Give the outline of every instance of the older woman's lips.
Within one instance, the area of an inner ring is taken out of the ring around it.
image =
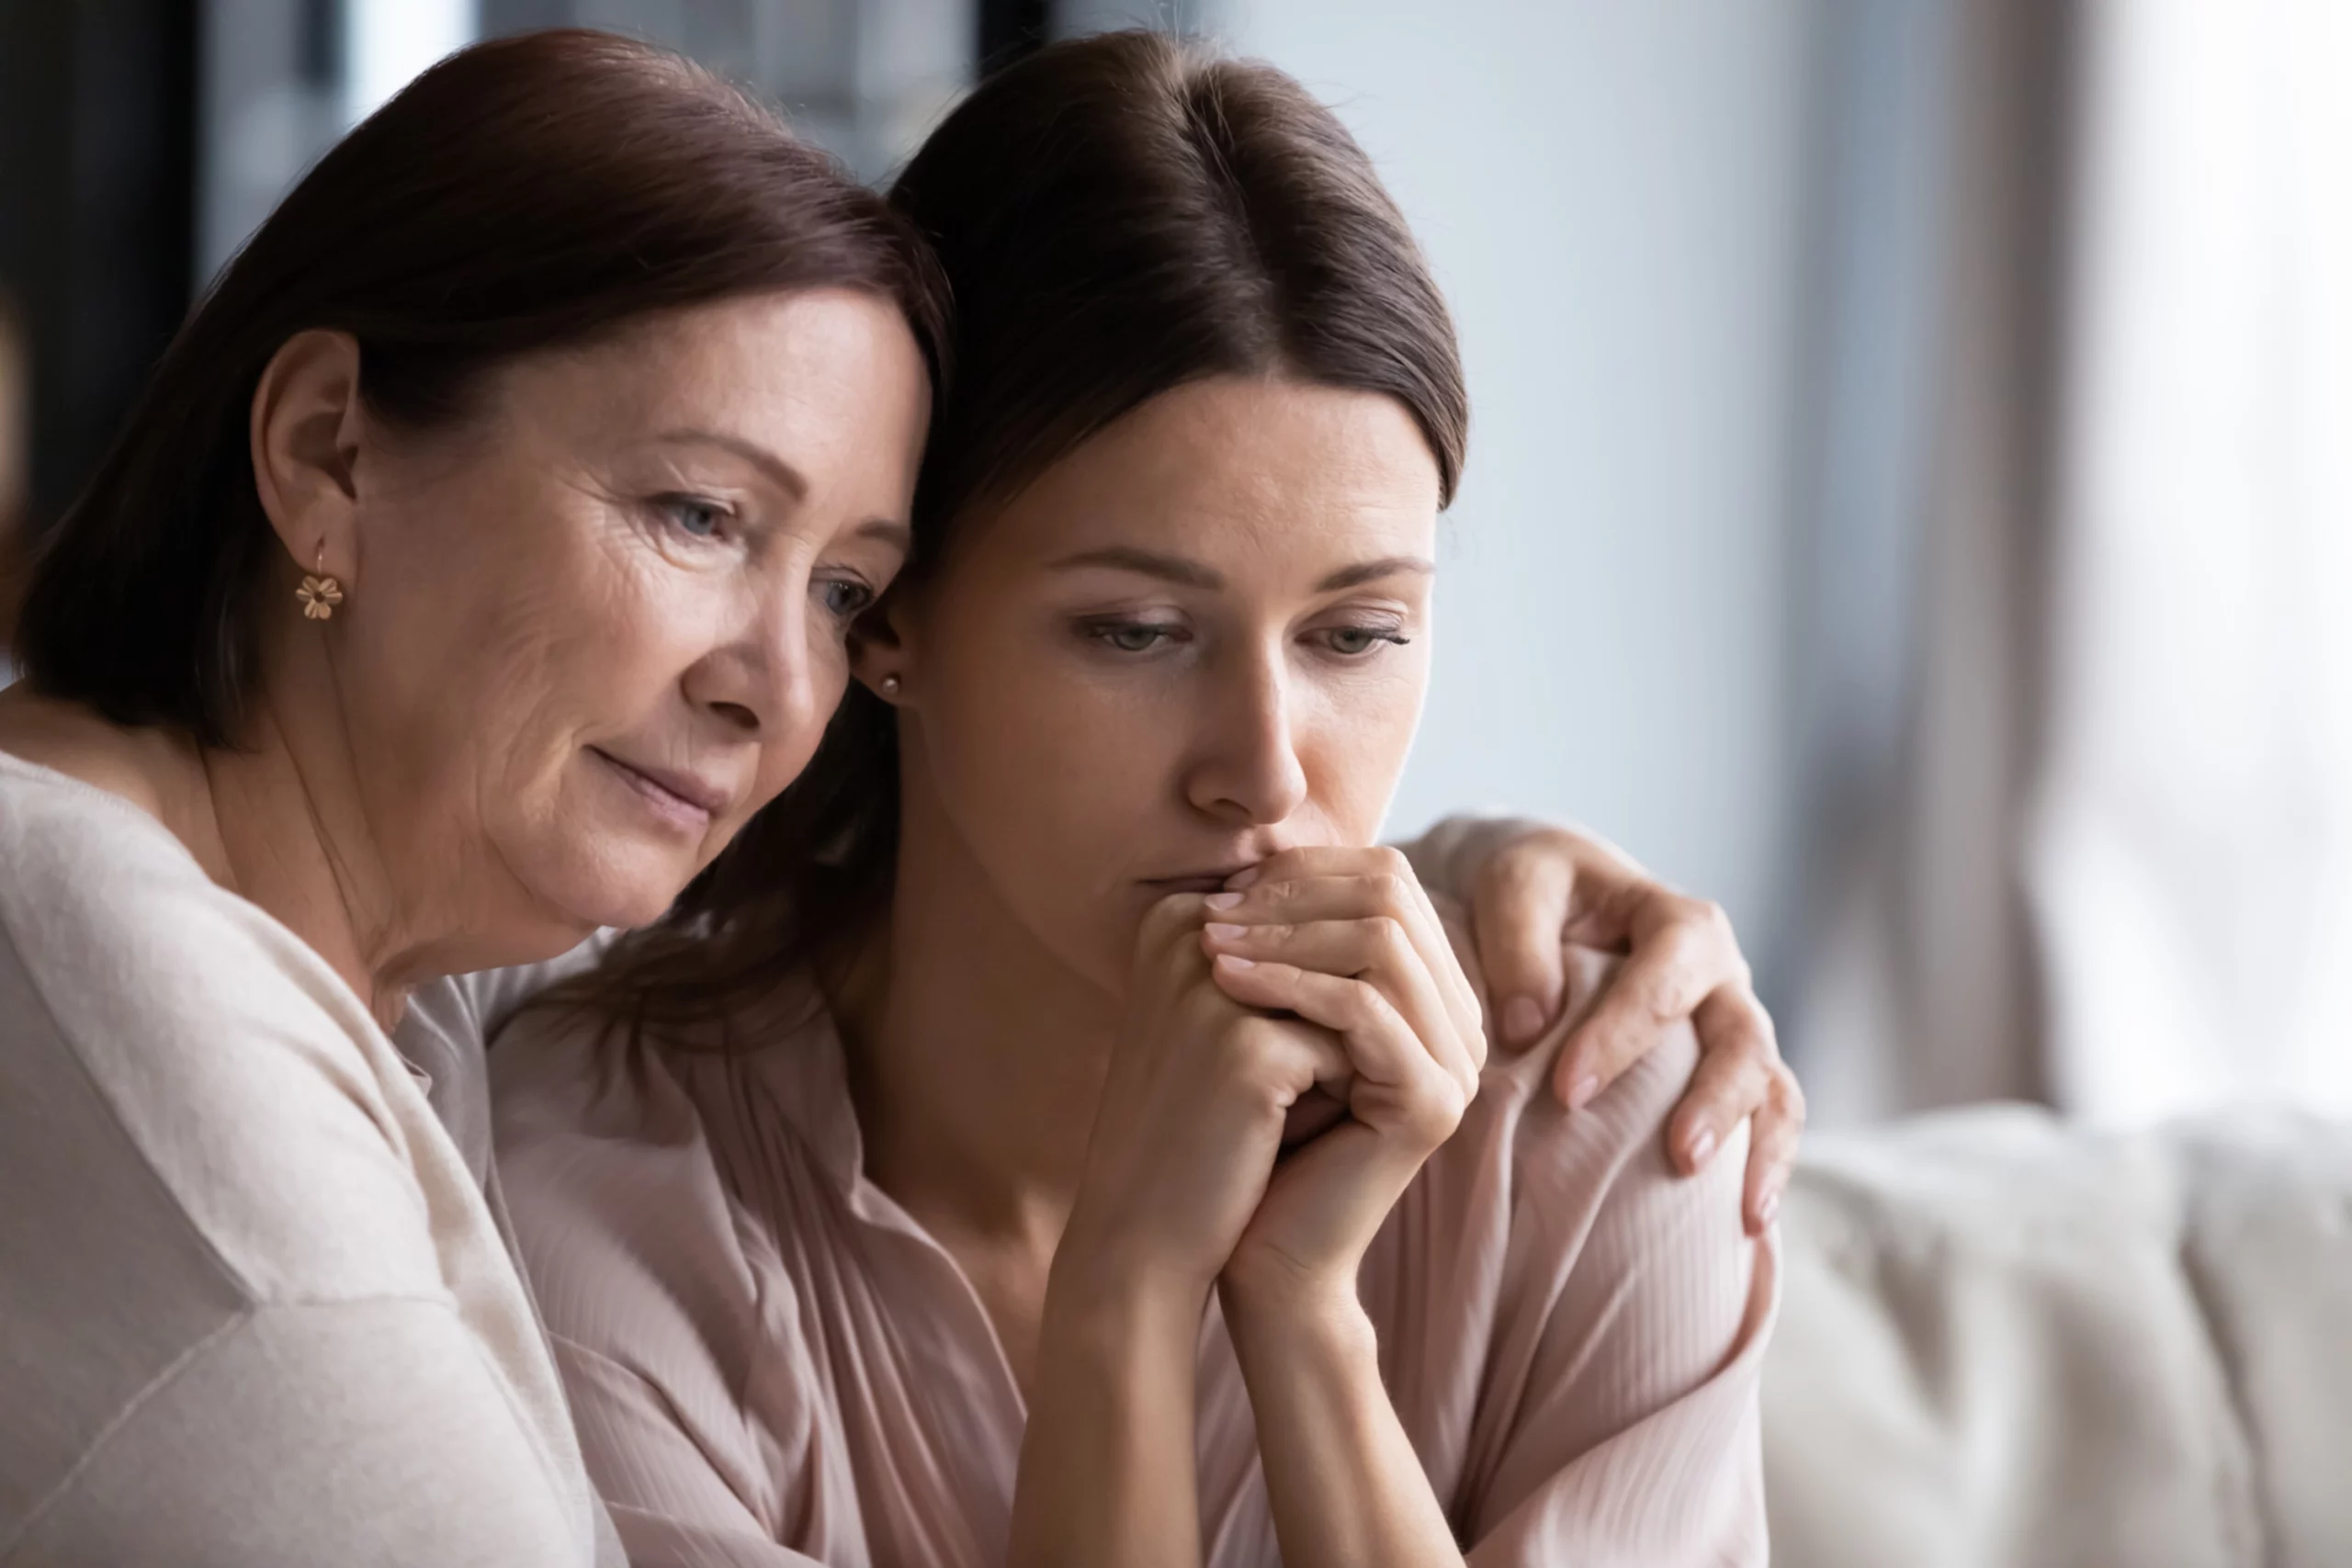
[[[589,750],[606,764],[662,817],[682,828],[702,831],[725,807],[729,796],[725,789],[692,775],[630,763],[592,746]]]

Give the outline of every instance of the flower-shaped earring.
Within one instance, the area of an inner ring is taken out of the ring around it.
[[[323,541],[319,549],[316,573],[305,575],[297,593],[306,618],[323,620],[331,618],[345,596],[337,578],[325,573],[323,564]]]

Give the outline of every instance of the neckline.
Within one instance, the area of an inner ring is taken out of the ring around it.
[[[212,878],[185,842],[157,818],[130,798],[86,780],[0,749],[0,773],[15,773],[22,784],[57,791],[79,803],[117,816],[127,815],[162,842],[176,863],[212,894],[236,902],[292,947],[322,981],[334,987],[357,1018],[381,1040],[413,1074],[422,1072],[391,1040],[394,1031],[386,1029],[347,980],[320,955],[315,948],[266,908]]]
[[[151,812],[125,795],[77,776],[0,748],[0,772],[18,773],[26,784],[54,789],[112,812],[128,815],[165,840],[175,852],[203,875],[201,863],[180,838]],[[204,877],[209,884],[219,886],[208,874]]]

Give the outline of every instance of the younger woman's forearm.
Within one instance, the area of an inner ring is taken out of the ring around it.
[[[1057,1263],[1042,1320],[1028,1425],[1020,1459],[1011,1530],[1011,1568],[1096,1568],[1109,1562],[1145,1568],[1200,1568],[1195,1447],[1195,1362],[1204,1297],[1115,1281],[1101,1284]]]
[[[1253,1407],[1272,1511],[1285,1568],[1429,1568],[1463,1563],[1457,1543],[1379,1376],[1375,1332],[1351,1290],[1341,1288],[1312,1294],[1287,1290],[1260,1293],[1230,1282],[1220,1288],[1225,1314]]]

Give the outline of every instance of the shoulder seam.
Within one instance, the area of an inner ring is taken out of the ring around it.
[[[226,1280],[243,1296],[249,1308],[257,1302],[260,1294],[250,1279],[234,1267],[193,1216],[172,1186],[156,1167],[149,1152],[124,1120],[114,1097],[93,1070],[77,1037],[67,1028],[50,998],[35,967],[28,962],[5,903],[0,903],[0,934],[5,934],[13,959],[74,1066],[104,1109],[104,1114],[133,1153],[147,1179],[166,1201],[176,1219]]]

